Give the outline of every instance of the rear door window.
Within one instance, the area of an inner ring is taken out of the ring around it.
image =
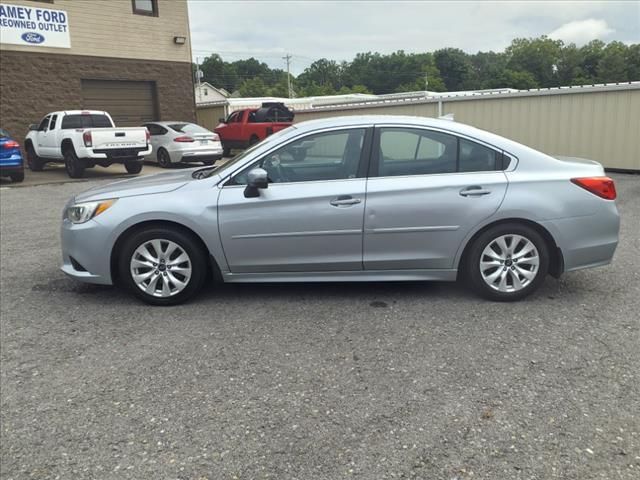
[[[379,133],[378,176],[397,176],[449,173],[456,172],[457,140],[455,136],[443,133],[425,130],[406,128],[382,128]]]

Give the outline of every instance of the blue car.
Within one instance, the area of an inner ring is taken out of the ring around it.
[[[19,143],[12,138],[6,130],[0,128],[0,176],[9,176],[13,182],[22,182],[24,179],[24,164]]]

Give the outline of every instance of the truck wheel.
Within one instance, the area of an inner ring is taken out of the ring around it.
[[[143,162],[141,161],[129,161],[125,162],[125,167],[126,171],[130,174],[136,174],[140,173],[143,167]]]
[[[256,135],[252,135],[250,138],[249,142],[249,146],[252,146],[258,143],[260,140]]]
[[[64,152],[65,168],[70,178],[81,178],[84,176],[85,166],[78,158],[75,152],[72,148],[69,148]]]
[[[23,181],[25,177],[24,171],[20,171],[22,172],[18,172],[10,174],[10,177],[12,181],[18,183]]]
[[[28,145],[26,149],[27,159],[27,165],[31,171],[42,171],[44,167],[45,162],[37,156],[32,146]]]
[[[228,157],[231,156],[231,148],[229,147],[223,146],[223,155],[224,157]]]
[[[161,168],[170,168],[172,165],[170,156],[166,150],[162,148],[158,150],[157,157],[158,163]]]

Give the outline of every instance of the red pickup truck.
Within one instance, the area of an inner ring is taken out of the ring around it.
[[[220,137],[223,147],[223,156],[229,156],[232,149],[238,148],[243,149],[264,139],[268,136],[291,125],[295,114],[282,103],[272,102],[274,103],[263,103],[261,108],[238,110],[231,113],[226,119],[220,118],[220,124],[214,130]]]

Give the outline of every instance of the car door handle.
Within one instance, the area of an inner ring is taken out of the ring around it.
[[[347,206],[357,204],[361,202],[361,200],[348,195],[341,195],[336,198],[331,200],[330,204],[334,206]]]
[[[491,193],[491,190],[488,190],[484,189],[480,186],[472,186],[462,189],[459,193],[460,195],[465,197],[470,196],[481,196],[486,195]]]

